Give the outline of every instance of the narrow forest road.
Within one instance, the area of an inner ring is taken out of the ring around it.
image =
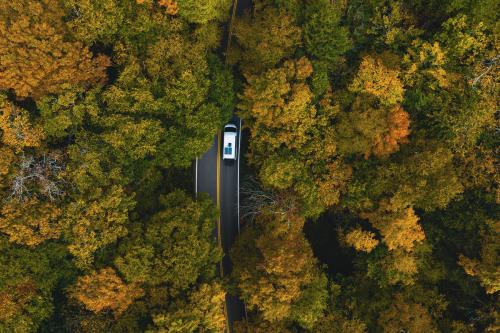
[[[217,239],[224,252],[224,256],[219,268],[219,272],[222,277],[227,276],[231,271],[232,265],[229,256],[229,251],[234,241],[240,230],[239,221],[239,168],[240,164],[241,150],[240,144],[241,140],[241,121],[234,112],[230,122],[234,124],[238,127],[238,157],[237,161],[222,161],[221,157],[222,149],[222,137],[223,133],[219,132],[214,141],[210,149],[200,158],[196,160],[195,173],[195,192],[207,192],[213,200],[220,212],[217,228]],[[227,324],[227,332],[232,333],[234,321],[241,320],[245,315],[245,310],[243,302],[234,295],[227,294],[225,308]],[[252,0],[234,0],[235,7],[233,9],[231,23],[244,13],[246,10],[250,10],[252,4]],[[225,38],[223,42],[226,46],[230,44],[230,38]]]
[[[239,179],[240,148],[238,144],[238,159],[235,161],[224,161],[221,159],[222,145],[222,133],[220,132],[215,138],[212,146],[201,158],[196,161],[195,174],[196,172],[196,193],[201,192],[207,192],[213,200],[220,212],[216,230],[217,238],[224,252],[224,256],[219,268],[220,277],[223,277],[229,274],[231,270],[231,262],[229,258],[229,250],[239,232],[238,205]],[[226,314],[227,324],[229,328],[228,332],[232,332],[232,326],[234,321],[242,319],[245,314],[244,304],[235,296],[227,294],[226,297],[226,304],[225,308]],[[239,117],[234,116],[230,122],[238,126],[239,135],[238,138],[241,138],[241,131]]]

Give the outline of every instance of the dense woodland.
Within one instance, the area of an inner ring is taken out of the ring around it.
[[[226,324],[224,300],[227,291],[240,296],[247,306],[248,319],[234,324],[236,333],[499,332],[500,326],[499,210],[498,127],[499,2],[495,0],[254,0],[252,9],[233,19],[231,48],[226,47],[232,0],[0,0],[0,333],[55,332],[137,332],[158,333],[221,332]],[[235,110],[243,120],[249,139],[242,193],[242,232],[229,252],[234,265],[232,275],[221,278],[215,270],[223,255],[214,234],[218,211],[207,195],[194,198],[192,160],[210,148],[214,136]]]

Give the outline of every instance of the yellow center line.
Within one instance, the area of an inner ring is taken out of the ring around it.
[[[219,131],[217,135],[217,152],[216,173],[217,171],[216,180],[216,202],[218,213],[218,243],[220,248],[222,249],[221,225],[220,212],[220,160],[221,160],[220,156],[221,132]],[[221,271],[221,276],[223,276],[222,265],[222,261],[220,265]]]
[[[219,212],[218,219],[218,229],[219,247],[222,248],[221,236],[220,215],[220,165],[221,137],[221,133],[219,130],[218,134],[217,157],[217,207]],[[230,47],[232,35],[232,29],[238,0],[233,0],[233,6],[229,26],[229,34],[227,43],[226,48],[225,59],[227,64],[227,56]],[[227,309],[227,303],[225,299],[224,304],[224,308],[226,320],[226,329],[228,329],[223,331],[230,333],[229,319]],[[220,273],[222,279],[223,275],[223,270],[222,259],[220,265]]]
[[[220,248],[222,249],[221,223],[220,212],[220,159],[221,161],[220,155],[221,147],[220,149],[221,141],[221,132],[219,131],[217,135],[217,152],[216,173],[217,171],[216,180],[216,203],[218,211],[218,221],[217,225],[218,231],[218,243]],[[227,332],[229,332],[229,320],[226,301],[224,301],[224,309],[226,321]],[[223,270],[222,259],[219,264],[220,266],[220,271],[221,279],[224,275]]]

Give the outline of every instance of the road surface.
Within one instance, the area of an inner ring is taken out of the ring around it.
[[[197,160],[196,171],[196,192],[207,192],[220,210],[220,218],[216,227],[218,238],[221,246],[224,252],[224,256],[219,269],[221,276],[227,276],[231,271],[232,266],[228,255],[230,248],[239,232],[238,209],[238,167],[239,159],[235,161],[224,161],[221,159],[222,153],[222,132],[214,138],[214,142],[212,146],[201,158]],[[232,332],[233,321],[240,320],[244,317],[244,305],[236,296],[227,294],[226,299],[226,316],[229,328],[229,332]],[[240,121],[235,115],[230,122],[238,126],[238,131],[240,131]],[[241,138],[241,132],[236,139]],[[238,145],[238,158],[240,149]]]
[[[228,253],[235,239],[239,232],[239,183],[240,146],[238,144],[238,157],[237,161],[224,161],[221,159],[222,151],[221,137],[222,133],[218,133],[211,147],[201,158],[196,160],[195,181],[196,193],[201,192],[207,192],[220,210],[220,217],[216,229],[216,233],[220,244],[224,252],[224,256],[219,268],[220,276],[227,276],[231,271],[232,266]],[[233,323],[245,317],[245,310],[243,302],[233,295],[226,295],[226,304],[225,308],[227,324],[229,333],[233,332]],[[244,14],[244,12],[251,9],[252,0],[235,0],[236,5],[233,20]],[[237,140],[241,143],[241,120],[234,114],[230,122],[237,126],[239,134]],[[224,44],[229,45],[227,38],[224,38]]]

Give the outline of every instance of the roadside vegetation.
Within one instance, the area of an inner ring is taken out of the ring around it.
[[[249,318],[234,325],[236,333],[495,332],[500,328],[499,214],[498,125],[499,3],[493,0],[254,0],[252,9],[234,20],[231,48],[224,55],[224,37],[232,5],[232,0],[0,0],[0,332],[140,332],[157,333],[221,332],[226,324],[224,304],[226,292],[236,293],[245,302]],[[213,234],[218,212],[207,195],[193,195],[191,160],[208,150],[217,131],[229,120],[234,110],[242,119],[249,137],[246,173],[242,179],[242,232],[231,249],[233,272],[222,280],[215,270],[223,255]]]

